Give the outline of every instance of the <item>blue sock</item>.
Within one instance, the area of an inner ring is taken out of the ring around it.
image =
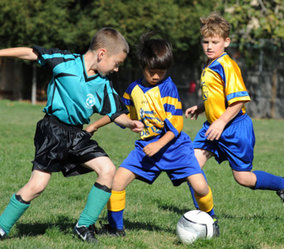
[[[263,171],[253,171],[253,172],[256,176],[257,179],[255,187],[253,187],[253,189],[270,190],[275,190],[275,191],[279,190],[284,189],[284,178],[279,176],[273,175]]]
[[[112,211],[108,210],[108,221],[111,227],[114,228],[122,230],[124,226],[123,219],[123,215],[124,209],[120,211]]]
[[[188,185],[190,190],[193,202],[194,205],[196,209],[199,209],[199,206],[194,195],[194,191],[191,185],[187,182]],[[205,174],[203,170],[202,169],[202,173],[206,181],[207,182],[208,182]]]
[[[30,205],[30,204],[23,203],[19,201],[16,199],[16,195],[14,194],[11,198],[9,203],[4,211],[0,217],[0,226],[5,232],[8,235],[12,227],[16,222],[23,214]]]

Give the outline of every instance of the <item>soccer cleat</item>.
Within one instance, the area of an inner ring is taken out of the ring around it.
[[[220,233],[218,222],[218,219],[216,215],[212,215],[213,221],[214,221],[213,226],[213,237],[219,237]]]
[[[276,192],[279,197],[280,197],[283,202],[284,202],[284,189],[280,190],[279,190]]]
[[[117,229],[110,226],[110,224],[105,224],[104,226],[103,224],[101,231],[99,233],[103,234],[107,234],[115,237],[122,237],[126,236],[125,230],[123,229]]]
[[[1,240],[5,238],[6,237],[6,233],[0,226],[0,238]]]
[[[96,239],[94,234],[95,230],[95,227],[92,225],[88,227],[84,226],[78,226],[78,222],[73,229],[73,233],[82,240],[91,243],[97,243],[97,239]]]

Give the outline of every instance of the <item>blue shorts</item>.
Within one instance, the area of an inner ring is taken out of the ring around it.
[[[166,172],[175,187],[184,182],[188,176],[201,173],[201,169],[197,160],[194,154],[193,146],[191,141],[188,135],[183,132],[181,132],[178,137],[174,139],[157,153],[151,157],[146,156],[142,149],[148,144],[157,141],[160,137],[156,137],[148,141],[138,140],[135,143],[135,149],[131,151],[127,158],[123,161],[120,167],[124,167],[134,173],[137,177],[137,179],[144,181],[150,184],[152,184],[162,171]]]
[[[193,143],[194,148],[199,149],[203,149],[214,153],[216,159],[219,164],[224,161],[228,159],[231,169],[238,171],[251,171],[254,154],[255,137],[254,133],[253,124],[251,118],[247,114],[241,115],[243,116],[238,116],[229,123],[224,130],[219,140],[210,141],[206,139],[205,134],[210,125],[207,121],[203,124],[203,126],[196,136]]]

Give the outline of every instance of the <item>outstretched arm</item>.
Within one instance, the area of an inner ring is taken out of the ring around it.
[[[0,51],[0,57],[13,57],[26,60],[32,60],[30,61],[36,60],[38,59],[38,55],[36,54],[32,48],[24,47],[14,47],[16,48],[12,48],[2,49]]]
[[[111,118],[110,120],[109,116],[106,115],[104,116],[97,121],[96,121],[88,126],[87,126],[85,130],[93,135],[93,133],[97,131],[99,128],[104,126],[110,123],[111,123]]]
[[[142,131],[144,127],[144,124],[141,122],[136,120],[132,120],[125,114],[121,114],[121,115],[114,119],[114,122],[124,127],[126,127],[130,129],[134,132],[136,132],[138,133]],[[86,127],[86,129],[85,130],[93,135],[93,133],[97,131],[99,128],[104,126],[112,122],[109,116],[105,115],[105,116]]]
[[[134,132],[138,133],[142,131],[144,127],[144,124],[141,122],[137,120],[131,120],[126,114],[122,114],[116,118],[115,119],[114,121],[118,124],[124,127],[126,127],[130,129]]]

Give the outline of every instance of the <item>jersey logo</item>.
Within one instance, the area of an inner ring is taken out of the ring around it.
[[[202,93],[203,101],[207,100],[208,96],[208,88],[204,81],[200,83],[202,84],[201,85]]]
[[[86,102],[86,106],[88,109],[92,109],[92,108],[95,104],[95,96],[94,98],[93,94],[88,94],[87,97]]]

